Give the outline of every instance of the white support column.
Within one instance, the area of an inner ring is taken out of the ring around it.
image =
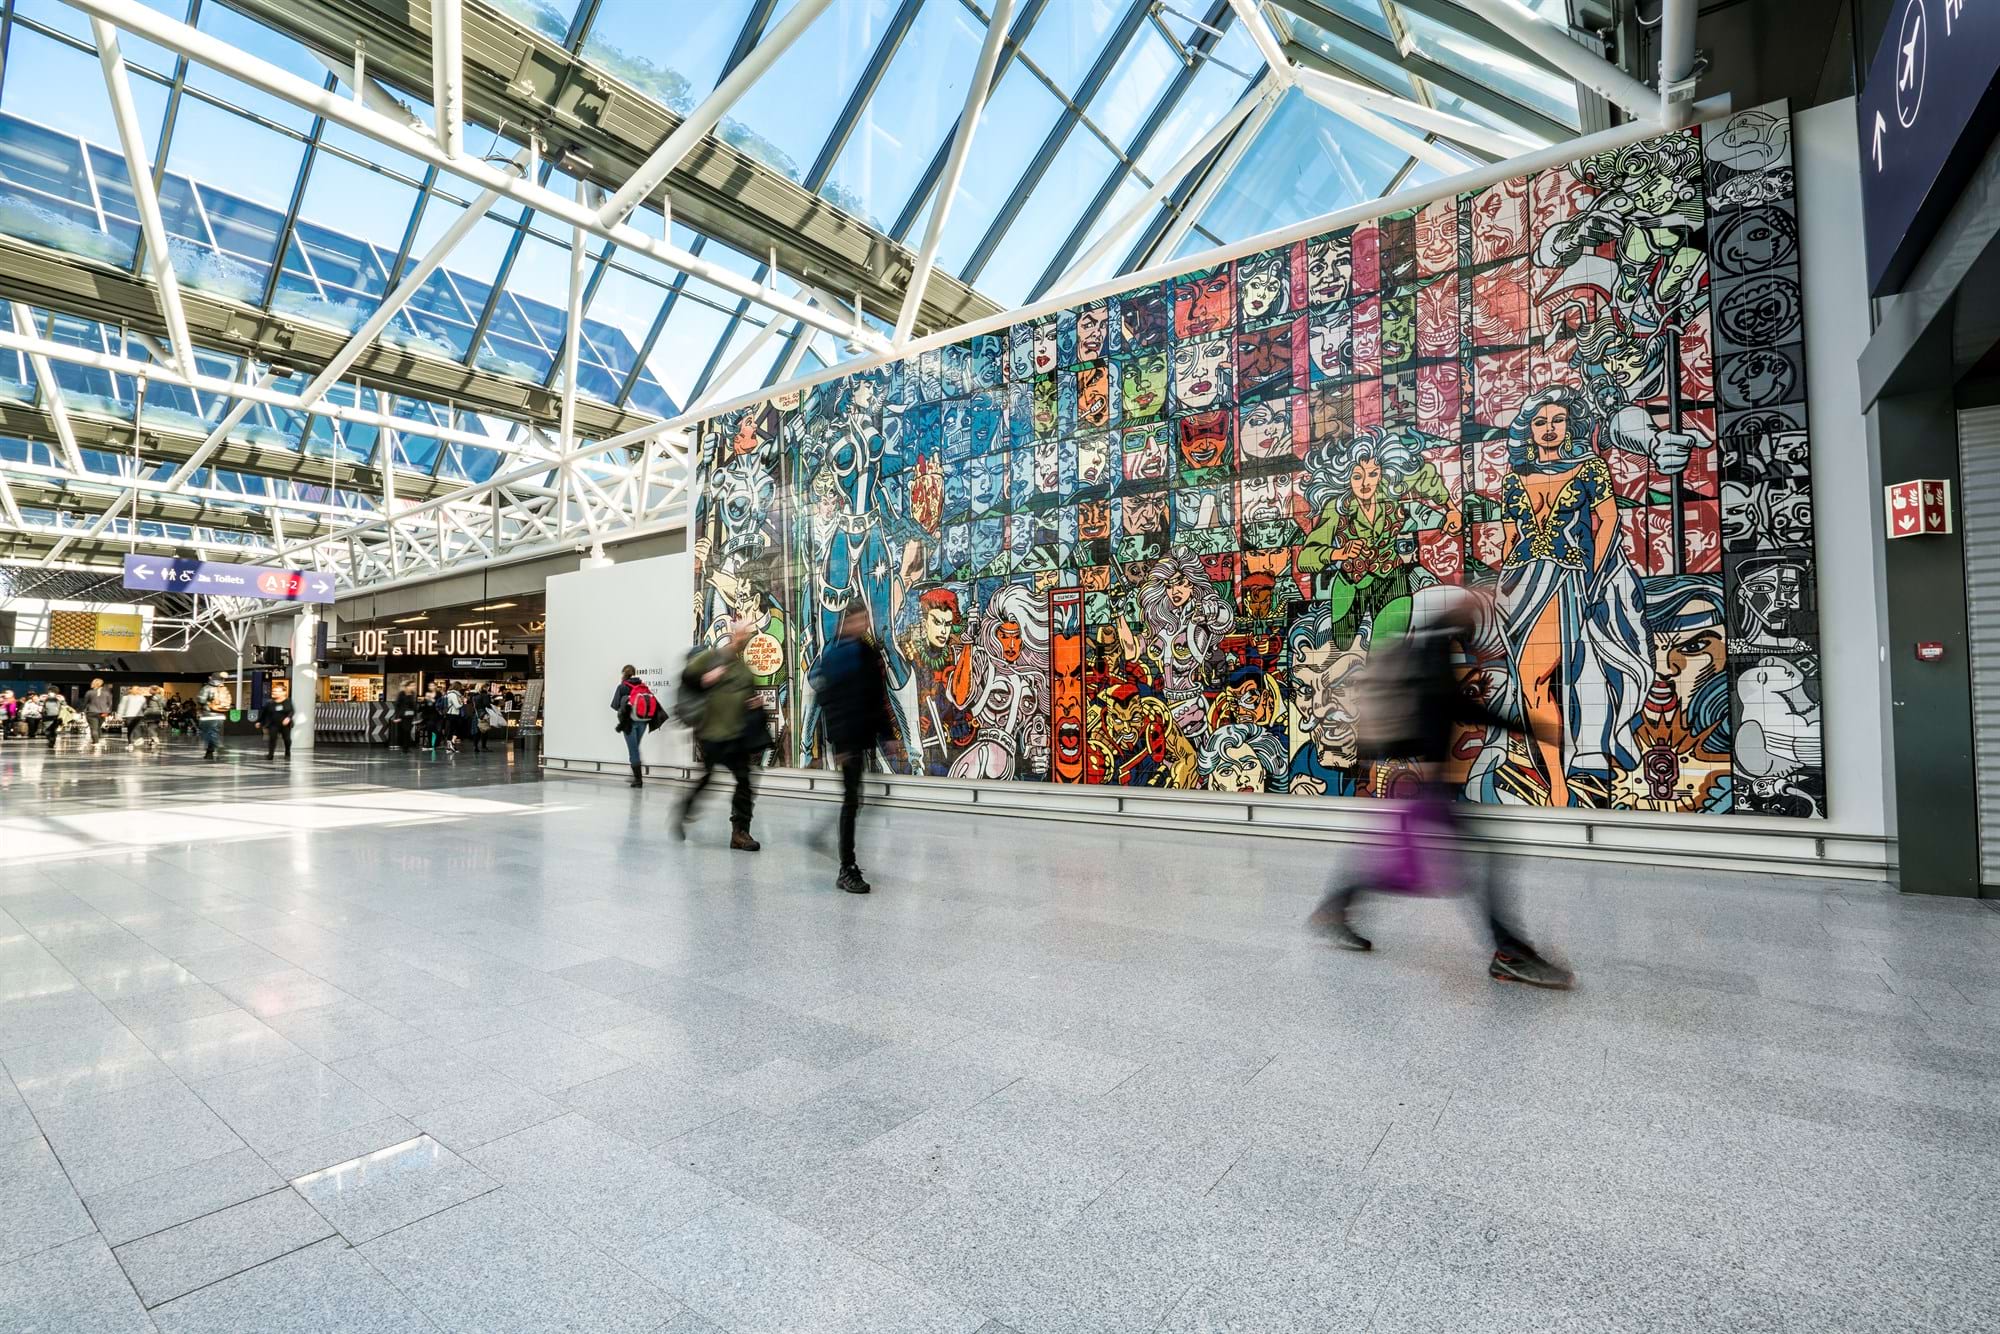
[[[780,327],[780,321],[772,317],[731,361],[716,373],[700,397],[684,411],[691,412],[704,410],[708,405],[721,399],[726,387],[760,350],[767,346]]]
[[[1261,7],[1260,0],[1229,0],[1229,5],[1271,71],[1289,81],[1292,63],[1284,53],[1281,41]]]
[[[715,127],[722,117],[827,7],[831,0],[798,0],[795,6],[656,149],[627,182],[598,210],[597,220],[606,227],[620,223],[665,180],[692,149]]]
[[[463,155],[464,103],[463,55],[463,32],[461,0],[430,0],[432,31],[433,87],[437,141],[448,156],[455,158]]]
[[[1298,84],[1299,91],[1325,109],[1395,148],[1435,167],[1446,174],[1454,174],[1468,166],[1467,162],[1426,139],[1361,106],[1335,96],[1317,85],[1303,81]]]
[[[309,752],[314,748],[314,722],[316,709],[318,672],[316,656],[318,627],[323,613],[317,605],[300,606],[290,625],[290,673],[291,695],[295,710],[292,744],[294,749]]]
[[[256,407],[256,402],[247,396],[236,400],[203,441],[168,480],[168,491],[179,491],[187,486],[194,475],[222,445],[228,434]],[[258,387],[267,387],[275,374],[267,370],[257,380]],[[251,368],[247,363],[244,368],[247,374]]]
[[[988,98],[998,57],[1012,14],[1013,0],[995,0],[985,36],[968,89],[922,244],[895,327],[892,344],[899,349],[907,343],[934,267],[943,232],[962,176],[968,152]]]
[[[1162,202],[1182,181],[1257,109],[1273,105],[1280,84],[1273,76],[1257,89],[1247,93],[1199,140],[1160,176],[1159,180],[1078,259],[1048,293],[1052,298],[1074,290],[1091,270]]]
[[[4,514],[8,523],[16,529],[24,529],[24,520],[10,483],[4,474],[0,474],[0,514]]]
[[[1572,78],[1595,91],[1636,118],[1657,123],[1660,111],[1660,96],[1640,80],[1575,42],[1568,31],[1529,13],[1508,0],[1453,0],[1458,6],[1486,20]]]
[[[1693,74],[1697,57],[1696,44],[1697,6],[1695,0],[1662,0],[1660,27],[1661,64],[1660,71],[1660,120],[1665,127],[1678,128],[1686,126],[1692,114],[1695,88]]]
[[[67,465],[79,475],[86,471],[59,383],[46,356],[30,354],[29,360],[42,404],[49,414]],[[16,332],[39,339],[40,333],[31,308],[23,301],[13,301],[11,305],[12,322]]]
[[[1300,67],[1295,70],[1297,86],[1312,95],[1315,90],[1418,129],[1428,130],[1464,146],[1508,157],[1546,146],[1548,140],[1522,132],[1519,137],[1394,94],[1384,93],[1351,80],[1339,78],[1311,68]]]
[[[173,269],[166,230],[153,183],[151,158],[139,121],[116,30],[102,19],[92,18],[92,28],[136,206],[174,357],[183,374],[198,374],[177,278]]]
[[[559,411],[559,449],[564,455],[576,449],[575,422],[588,234],[582,226],[572,227],[571,251],[569,261],[566,332],[563,349],[563,380]],[[579,205],[584,203],[586,183],[579,178],[576,185],[576,198]]]

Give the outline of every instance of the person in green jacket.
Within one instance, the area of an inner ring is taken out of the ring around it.
[[[769,745],[770,730],[761,705],[754,701],[755,681],[741,654],[754,628],[748,619],[733,621],[726,643],[693,654],[682,675],[683,688],[703,691],[707,704],[696,733],[703,771],[685,797],[676,805],[672,818],[675,835],[683,840],[694,805],[708,786],[717,764],[727,768],[733,777],[731,849],[757,852],[761,846],[750,834],[754,797],[749,774],[751,758]]]

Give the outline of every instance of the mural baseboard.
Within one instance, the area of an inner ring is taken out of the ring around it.
[[[1481,807],[1471,810],[1478,845],[1494,852],[1629,864],[1875,881],[1888,880],[1893,864],[1892,840],[1876,835],[1836,834],[1785,817],[1729,820],[1601,810]],[[976,782],[870,774],[865,783],[870,805],[1009,817],[1341,843],[1370,842],[1382,823],[1381,804],[1369,799],[1266,798],[1252,803],[1175,790]],[[837,802],[841,795],[840,776],[831,770],[771,769],[758,771],[759,795]],[[543,759],[543,769],[570,777],[629,778],[625,763],[552,757]],[[693,769],[678,765],[647,765],[647,779],[691,782]]]

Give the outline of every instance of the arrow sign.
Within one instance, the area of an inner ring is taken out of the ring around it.
[[[327,604],[336,600],[332,581],[317,573],[262,566],[198,560],[163,561],[157,569],[148,558],[128,554],[124,562],[123,587],[134,590],[167,590],[212,596],[233,596],[263,600]]]
[[[1881,171],[1884,165],[1883,146],[1883,136],[1887,127],[1885,117],[1879,109],[1874,115],[1873,146],[1873,155],[1877,172]]]

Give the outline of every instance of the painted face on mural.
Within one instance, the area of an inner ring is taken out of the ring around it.
[[[1277,252],[1255,256],[1239,262],[1237,272],[1242,319],[1246,322],[1256,321],[1286,310],[1288,303],[1290,252]]]
[[[1029,379],[1034,373],[1034,330],[1032,325],[1023,323],[1011,326],[1008,335],[1008,375],[1011,380],[1022,381]]]
[[[1038,442],[1033,453],[1033,480],[1035,489],[1045,494],[1054,494],[1059,488],[1061,472],[1061,449],[1059,441]]]
[[[1078,373],[1078,403],[1077,418],[1080,426],[1101,428],[1109,424],[1109,374],[1106,366],[1096,365],[1085,368]]]
[[[1077,357],[1084,361],[1095,360],[1103,354],[1108,327],[1108,309],[1102,302],[1083,307],[1077,314],[1076,331]]]
[[[996,389],[1003,383],[1005,371],[1004,360],[1004,340],[999,333],[988,333],[973,338],[971,352],[974,384],[979,388]]]
[[[1545,461],[1557,460],[1570,441],[1570,421],[1568,408],[1560,402],[1546,403],[1537,409],[1530,423],[1530,440],[1537,457]]]
[[[1183,410],[1204,409],[1226,399],[1230,381],[1230,368],[1228,364],[1229,343],[1227,339],[1211,338],[1178,343],[1173,350],[1174,394],[1177,405]]]
[[[1133,481],[1156,481],[1166,479],[1171,465],[1171,446],[1165,429],[1157,428],[1136,436],[1128,434],[1124,443],[1124,466],[1126,479]]]
[[[1236,359],[1242,392],[1246,395],[1268,389],[1281,389],[1291,378],[1293,358],[1294,327],[1290,322],[1260,331],[1238,334],[1236,338]]]
[[[1314,317],[1309,324],[1309,345],[1311,361],[1316,372],[1323,378],[1333,378],[1347,373],[1348,351],[1350,332],[1348,318],[1328,312]]]
[[[1291,455],[1293,443],[1291,405],[1288,399],[1263,400],[1243,407],[1239,412],[1238,439],[1241,455],[1245,462],[1283,458]]]
[[[1126,351],[1159,346],[1165,342],[1168,330],[1166,302],[1157,288],[1119,298],[1119,325],[1121,345]]]
[[[995,641],[1005,662],[1012,664],[1020,659],[1024,645],[1024,638],[1021,627],[1017,621],[1010,618],[1001,621],[995,632]]]
[[[1722,626],[1719,622],[1711,626],[1657,631],[1653,638],[1653,662],[1656,677],[1670,682],[1684,709],[1701,687],[1724,670],[1726,659]]]
[[[1123,527],[1127,534],[1154,534],[1164,532],[1168,525],[1168,498],[1163,494],[1124,498]]]
[[[1057,428],[1058,390],[1055,375],[1038,376],[1033,385],[1033,406],[1036,434],[1044,436],[1053,435]]]
[[[1228,446],[1228,416],[1224,413],[1211,413],[1182,419],[1180,425],[1183,466],[1193,470],[1205,470],[1221,467],[1227,462]]]
[[[1294,653],[1292,665],[1293,694],[1299,715],[1299,724],[1323,768],[1348,769],[1358,762],[1358,738],[1353,696],[1361,678],[1366,656],[1358,647],[1344,651],[1330,644],[1302,647]]]
[[[1108,539],[1110,535],[1110,504],[1108,500],[1097,499],[1080,502],[1077,509],[1078,535],[1080,540],[1088,541]]]
[[[1260,520],[1283,519],[1289,513],[1290,491],[1289,479],[1281,476],[1245,477],[1239,484],[1239,517],[1245,524]]]
[[[1052,315],[1033,321],[1033,370],[1038,375],[1048,374],[1057,368],[1059,347],[1057,318]]]
[[[1234,793],[1260,793],[1266,790],[1267,776],[1263,763],[1247,740],[1224,746],[1208,776],[1208,786],[1211,790]]]
[[[1176,337],[1187,338],[1213,333],[1228,327],[1234,312],[1231,276],[1227,266],[1192,273],[1177,281],[1174,290]]]
[[[972,513],[979,515],[989,513],[1002,503],[1007,469],[1004,458],[989,456],[971,460],[966,466],[970,479],[969,503]]]
[[[1122,364],[1121,387],[1125,421],[1145,421],[1157,416],[1165,405],[1167,382],[1167,356],[1163,351],[1133,356]]]
[[[933,651],[942,650],[951,642],[956,625],[956,617],[949,606],[933,605],[925,608],[920,622],[922,639]]]
[[[1324,305],[1345,300],[1351,293],[1351,233],[1343,232],[1332,236],[1310,241],[1307,246],[1307,272],[1310,302],[1315,305]]]
[[[1103,485],[1110,477],[1110,440],[1108,436],[1099,435],[1080,438],[1076,443],[1078,483],[1080,487],[1095,487]]]
[[[1350,491],[1354,498],[1363,505],[1372,505],[1380,495],[1382,476],[1381,464],[1373,459],[1362,459],[1355,463],[1350,474]]]

